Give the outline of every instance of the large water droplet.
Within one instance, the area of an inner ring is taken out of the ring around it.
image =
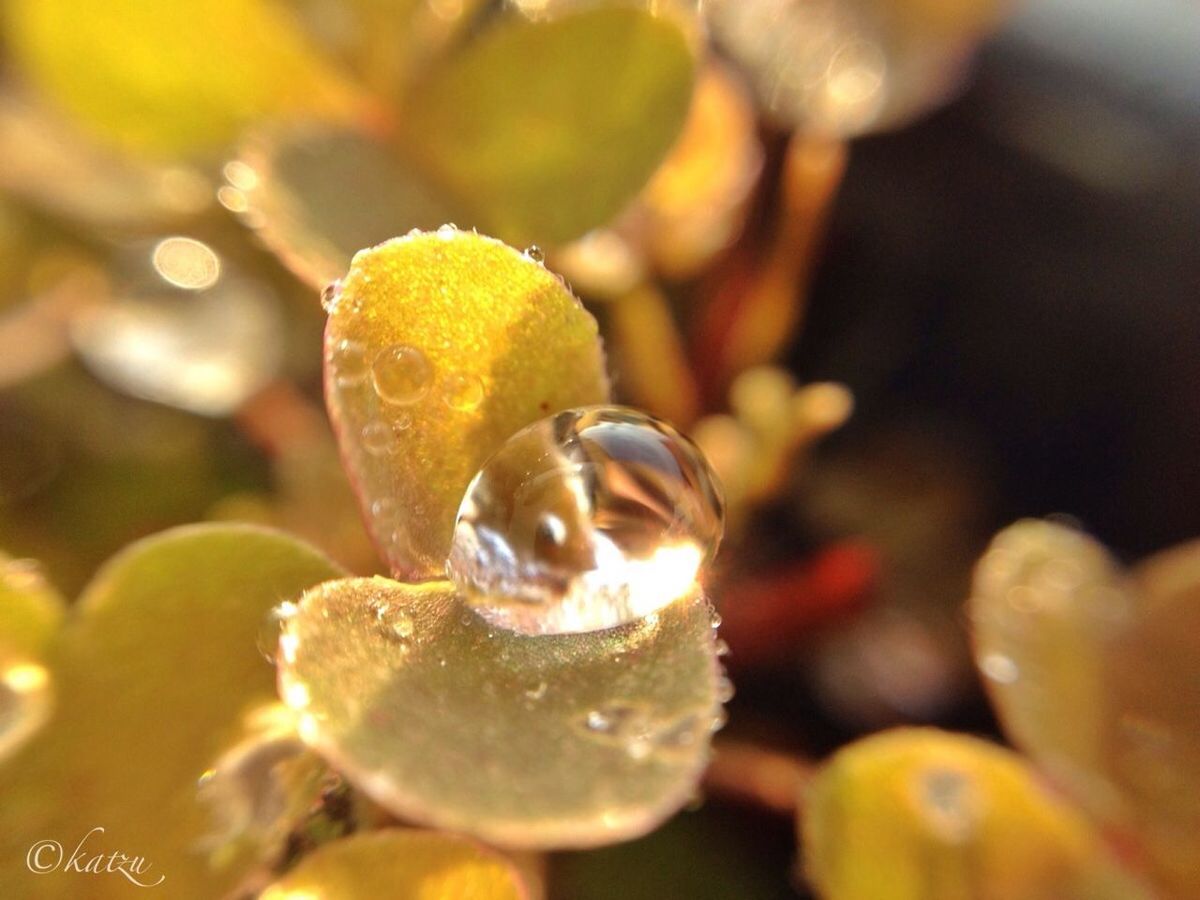
[[[443,397],[447,406],[455,410],[467,412],[471,411],[478,407],[482,401],[485,393],[483,385],[479,379],[472,375],[457,373],[447,378],[443,388]]]
[[[700,569],[714,554],[723,530],[723,504],[711,471],[698,449],[670,426],[638,411],[616,407],[592,407],[568,411],[536,423],[515,435],[487,462],[469,486],[458,515],[447,571],[479,613],[496,625],[526,633],[575,633],[609,628],[643,618],[693,590]]]
[[[428,392],[433,370],[426,356],[417,348],[405,345],[396,345],[384,349],[376,356],[372,368],[372,377],[375,389],[380,398],[389,403],[399,405],[409,405],[417,402]]]

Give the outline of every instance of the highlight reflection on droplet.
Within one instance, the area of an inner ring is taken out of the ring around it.
[[[605,629],[645,617],[691,591],[702,566],[713,557],[723,529],[723,505],[711,471],[698,449],[669,425],[637,411],[614,407],[592,407],[568,411],[538,422],[514,436],[485,465],[469,487],[458,516],[447,570],[481,615],[501,627],[529,633],[571,633]]]

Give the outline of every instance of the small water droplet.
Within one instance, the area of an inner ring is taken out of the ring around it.
[[[720,675],[717,681],[717,697],[719,702],[723,704],[732,700],[735,694],[735,689],[731,680],[726,675]]]
[[[646,619],[678,598],[695,594],[698,572],[714,553],[723,528],[723,505],[709,467],[697,448],[670,426],[632,409],[594,407],[567,411],[530,426],[509,440],[473,480],[460,507],[447,569],[472,606],[489,622],[524,633],[577,633],[604,629]]]
[[[722,625],[723,620],[720,614],[714,610],[711,615],[711,626],[714,631]]]
[[[967,773],[945,768],[935,768],[920,773],[914,786],[918,808],[922,813],[926,823],[937,836],[948,843],[961,844],[969,838],[978,818],[977,788],[972,778]]]
[[[383,421],[375,420],[365,425],[361,433],[362,442],[365,449],[370,453],[377,456],[387,455],[394,447],[394,435],[391,427]]]
[[[373,518],[381,522],[393,521],[396,517],[398,513],[398,507],[395,501],[390,498],[381,498],[373,502],[371,506],[371,513]]]
[[[400,411],[394,415],[392,419],[393,429],[396,431],[404,431],[410,428],[413,423],[413,417],[408,411]]]
[[[329,360],[336,384],[343,387],[347,387],[361,384],[367,379],[369,372],[364,345],[356,341],[345,339],[337,343],[333,350]]]
[[[406,613],[401,612],[394,615],[390,622],[391,631],[394,636],[402,640],[407,640],[412,638],[415,630],[415,626],[411,617]]]
[[[714,645],[714,650],[717,657],[724,657],[730,654],[730,649],[728,643],[723,639],[718,639]]]
[[[538,263],[543,263],[545,259],[544,251],[537,245],[530,245],[524,252],[527,257]]]
[[[321,304],[326,313],[332,315],[336,310],[341,294],[341,280],[335,280],[326,286],[322,292],[321,297]]]
[[[531,700],[539,700],[544,697],[548,689],[548,683],[542,680],[535,688],[529,689],[524,692],[526,697]]]
[[[439,227],[436,232],[439,237],[446,240],[454,238],[458,231],[457,226],[453,223],[448,223]]]
[[[398,405],[408,405],[418,402],[428,393],[434,370],[425,355],[420,349],[406,345],[395,345],[386,348],[377,354],[372,367],[371,374],[376,393],[387,403]]]
[[[988,653],[981,658],[979,663],[981,671],[990,679],[1001,684],[1010,684],[1016,681],[1019,675],[1018,668],[1011,658],[999,653]]]
[[[479,406],[483,399],[485,394],[484,386],[478,377],[468,374],[456,373],[446,379],[443,388],[443,398],[447,406],[457,411],[470,412]]]

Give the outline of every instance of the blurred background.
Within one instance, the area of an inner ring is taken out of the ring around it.
[[[817,759],[854,737],[894,723],[927,723],[998,736],[970,659],[962,608],[973,563],[995,530],[1020,517],[1058,515],[1079,523],[1129,562],[1200,533],[1200,6],[1189,0],[1026,0],[938,62],[938,77],[889,120],[883,103],[867,118],[796,114],[807,94],[781,114],[725,3],[713,4],[704,41],[737,100],[715,106],[713,133],[737,134],[711,153],[740,156],[733,174],[715,164],[682,182],[681,221],[713,221],[701,246],[654,247],[675,221],[658,207],[595,223],[580,240],[530,235],[598,315],[624,400],[692,427],[719,467],[777,384],[818,385],[804,427],[761,477],[743,457],[727,471],[762,488],[744,491],[714,590],[726,621],[730,672],[738,687],[725,737]],[[321,290],[355,249],[418,226],[479,225],[408,177],[410,152],[390,152],[378,111],[355,114],[356,127],[250,125],[201,153],[129,153],[53,98],[76,97],[33,43],[37,29],[11,10],[0,61],[0,549],[40,560],[51,582],[73,595],[102,561],[131,540],[175,524],[210,519],[261,521],[301,534],[359,573],[379,570],[325,424],[320,385]],[[643,841],[553,861],[551,896],[802,898],[792,822],[751,799],[718,790]],[[430,3],[432,27],[414,42],[446,54],[499,15],[541,16],[542,7]],[[729,361],[724,352],[766,281],[787,301],[774,344]],[[291,9],[335,60],[352,42],[337,2],[299,2]],[[727,197],[706,197],[697,186],[725,178]],[[189,115],[206,116],[207,91],[197,87]],[[74,78],[86,85],[90,58],[83,53]]]

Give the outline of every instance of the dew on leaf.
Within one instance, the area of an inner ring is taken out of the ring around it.
[[[459,511],[447,570],[478,612],[495,625],[528,633],[566,633],[599,630],[636,621],[691,593],[703,565],[714,556],[723,528],[723,505],[713,475],[698,449],[669,425],[635,410],[613,407],[574,409],[538,422],[512,437],[483,467],[469,487]]]
[[[591,846],[643,833],[687,802],[705,762],[709,741],[707,723],[718,713],[717,668],[707,602],[698,592],[662,611],[656,627],[627,626],[589,634],[529,636],[493,628],[467,611],[451,582],[409,585],[377,578],[330,582],[305,594],[298,616],[286,622],[284,636],[296,640],[295,658],[279,663],[279,694],[301,714],[301,737],[379,804],[407,819],[475,835],[507,847]],[[381,627],[374,610],[386,604],[388,622],[408,615],[416,639],[401,640]],[[486,767],[463,762],[486,758]]]
[[[367,452],[373,455],[380,456],[390,453],[394,448],[394,433],[392,428],[388,423],[375,419],[364,426],[361,435],[362,445]]]
[[[349,340],[342,340],[334,346],[328,361],[335,383],[339,386],[346,387],[363,383],[369,374],[365,348],[360,342]]]
[[[444,403],[451,409],[464,412],[474,411],[483,401],[485,394],[484,386],[478,377],[472,375],[455,373],[448,376],[442,387]]]
[[[429,391],[433,373],[431,365],[420,349],[407,345],[395,345],[384,349],[377,354],[372,366],[372,378],[376,393],[387,403],[398,405],[410,405],[420,400]]]
[[[340,298],[341,284],[339,280],[332,281],[322,290],[321,297],[321,304],[326,313],[334,313]]]

